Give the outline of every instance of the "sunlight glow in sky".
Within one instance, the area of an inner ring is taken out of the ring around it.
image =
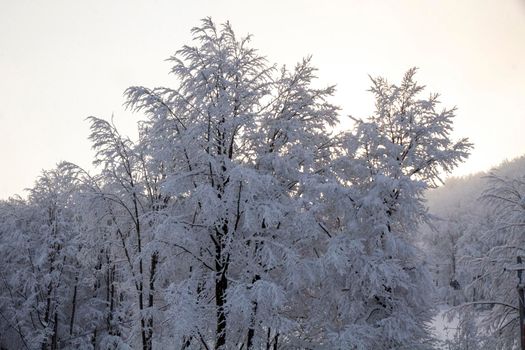
[[[199,19],[210,15],[217,24],[229,19],[238,35],[254,34],[252,45],[272,62],[291,65],[311,53],[322,85],[337,84],[337,93],[333,102],[341,106],[344,114],[364,118],[374,110],[372,95],[367,90],[370,84],[368,74],[386,76],[391,82],[398,82],[406,70],[413,66],[419,67],[418,80],[428,87],[427,92],[439,92],[444,106],[458,106],[455,130],[456,137],[468,137],[476,145],[471,158],[452,174],[461,175],[488,169],[504,160],[523,155],[525,151],[525,0],[363,1],[202,1],[101,1],[51,1],[0,0],[0,157],[3,169],[0,173],[0,199],[30,188],[42,169],[49,169],[62,160],[68,160],[90,169],[93,154],[87,139],[89,129],[85,118],[91,115],[108,118],[114,113],[116,124],[133,137],[136,123],[142,116],[124,111],[122,92],[130,85],[158,86],[175,84],[174,78],[168,74],[170,66],[165,60],[184,44],[190,43],[190,29],[199,24]]]

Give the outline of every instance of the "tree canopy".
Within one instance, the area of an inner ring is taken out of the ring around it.
[[[146,117],[139,124],[139,138],[134,141],[120,134],[112,122],[96,117],[89,117],[97,173],[93,175],[71,163],[61,163],[56,169],[42,173],[26,200],[14,199],[0,203],[0,244],[3,266],[0,300],[0,344],[8,347],[53,349],[73,347],[115,349],[135,348],[228,349],[401,349],[431,349],[434,342],[428,326],[433,313],[429,298],[430,278],[422,258],[410,238],[418,234],[418,225],[428,219],[422,191],[439,183],[439,174],[449,171],[466,158],[471,146],[467,139],[453,141],[450,136],[455,109],[438,110],[438,96],[421,97],[424,88],[415,81],[415,68],[408,71],[399,86],[373,77],[371,91],[376,99],[376,109],[369,118],[356,120],[355,129],[334,133],[339,120],[339,108],[330,102],[335,87],[314,88],[316,70],[306,57],[292,69],[276,67],[250,46],[250,37],[237,38],[229,23],[218,26],[206,18],[193,31],[193,43],[183,47],[170,58],[175,87],[130,87],[125,91],[126,107]]]

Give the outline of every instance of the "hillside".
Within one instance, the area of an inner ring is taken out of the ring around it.
[[[525,190],[525,155],[503,163],[487,172],[483,172],[464,177],[448,179],[442,187],[428,191],[426,195],[429,211],[433,218],[429,224],[423,226],[419,244],[426,254],[435,288],[435,305],[439,305],[442,316],[445,310],[455,309],[453,327],[443,334],[447,334],[446,338],[441,337],[447,347],[455,349],[477,348],[492,349],[510,349],[514,347],[519,331],[517,319],[516,276],[511,267],[515,264],[517,255],[522,255],[525,241],[523,237],[523,228],[525,221],[523,201]],[[446,321],[438,317],[435,321],[436,329],[451,327]]]

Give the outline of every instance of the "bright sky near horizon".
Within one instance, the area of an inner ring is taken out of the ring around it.
[[[4,169],[0,173],[0,199],[22,192],[24,188],[31,187],[42,169],[49,169],[62,160],[71,161],[89,169],[93,155],[87,138],[89,130],[85,118],[91,115],[108,118],[114,113],[116,124],[133,137],[136,123],[142,116],[124,111],[122,92],[130,85],[158,86],[175,84],[174,78],[168,74],[170,66],[165,60],[184,44],[190,43],[190,29],[199,24],[199,19],[210,15],[217,24],[229,20],[238,35],[254,34],[252,45],[274,63],[292,65],[306,55],[312,55],[322,85],[337,84],[337,92],[333,102],[341,106],[344,114],[365,118],[374,108],[368,75],[380,75],[398,83],[404,72],[413,65],[419,67],[418,80],[428,87],[426,92],[439,92],[444,106],[458,106],[454,135],[469,138],[476,145],[470,159],[452,174],[459,175],[484,170],[525,153],[525,0],[359,1],[328,1],[270,0],[257,2],[212,0],[162,1],[140,1],[0,0],[0,158]]]

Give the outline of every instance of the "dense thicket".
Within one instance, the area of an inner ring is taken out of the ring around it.
[[[433,313],[429,297],[430,278],[416,248],[409,241],[427,216],[422,191],[435,184],[441,171],[449,171],[467,156],[470,145],[465,139],[454,143],[449,137],[455,110],[438,110],[437,95],[421,98],[422,87],[415,82],[415,69],[409,70],[399,86],[380,78],[371,80],[377,108],[370,118],[356,121],[355,129],[335,135],[331,130],[338,122],[338,109],[328,101],[335,88],[314,88],[315,70],[306,58],[292,69],[276,68],[249,46],[249,38],[237,38],[228,23],[218,28],[208,18],[193,30],[194,46],[185,46],[170,59],[177,84],[174,88],[131,87],[125,92],[127,107],[146,116],[139,124],[139,138],[135,142],[120,134],[109,121],[91,117],[91,136],[99,173],[92,175],[68,162],[42,174],[27,200],[11,199],[0,204],[0,246],[3,266],[0,306],[0,345],[10,348],[47,349],[70,348],[292,349],[425,349],[433,347],[428,325]]]

